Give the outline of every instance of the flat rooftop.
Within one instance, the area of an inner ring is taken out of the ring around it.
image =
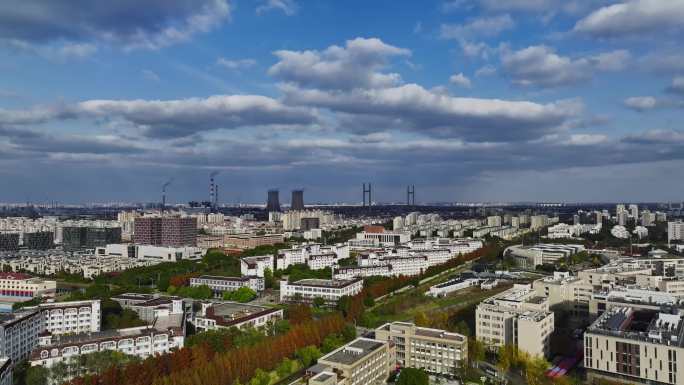
[[[319,361],[330,362],[346,365],[352,365],[362,360],[367,356],[379,349],[384,345],[382,342],[363,338],[359,338],[319,359]]]
[[[610,335],[623,338],[683,347],[684,343],[684,316],[679,313],[679,309],[674,309],[671,313],[663,311],[628,307],[616,307],[605,312],[586,330],[590,332]]]
[[[306,286],[325,287],[338,288],[345,287],[356,282],[360,281],[360,279],[346,280],[338,280],[316,279],[303,279],[292,283],[289,285],[301,285]]]

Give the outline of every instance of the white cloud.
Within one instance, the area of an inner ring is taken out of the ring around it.
[[[449,39],[470,39],[485,36],[495,36],[506,30],[512,29],[515,25],[514,21],[508,14],[495,16],[476,18],[464,24],[442,24],[440,32],[442,38]]]
[[[658,102],[656,98],[651,96],[643,96],[639,97],[630,97],[625,99],[624,104],[628,108],[639,111],[644,111],[653,109],[658,106]]]
[[[451,83],[458,86],[466,88],[471,88],[472,84],[471,85],[471,80],[462,73],[452,75],[449,79],[450,83]]]
[[[582,104],[575,100],[544,104],[524,101],[509,101],[505,100],[456,97],[429,91],[416,84],[408,84],[396,87],[347,91],[302,89],[291,86],[282,86],[286,102],[295,105],[315,106],[346,114],[351,118],[350,129],[371,132],[391,128],[408,130],[431,136],[457,137],[475,141],[494,141],[523,140],[556,131],[565,122],[581,114],[583,110]],[[370,126],[366,124],[359,125],[357,120],[375,123]]]
[[[551,47],[541,45],[532,46],[516,51],[504,48],[501,55],[502,66],[505,72],[511,79],[514,84],[526,86],[553,87],[571,85],[590,80],[595,71],[615,71],[623,69],[630,56],[627,51],[621,50],[603,53],[593,56],[577,58],[575,59],[557,54]]]
[[[480,68],[475,72],[475,76],[477,77],[481,77],[494,75],[497,71],[496,68],[490,65],[487,65]]]
[[[287,106],[275,99],[258,95],[217,95],[204,98],[194,98],[171,100],[89,100],[74,104],[45,107],[36,107],[25,110],[0,110],[0,126],[21,126],[47,123],[53,121],[72,119],[94,119],[115,121],[119,119],[137,126],[146,135],[152,137],[184,137],[200,132],[223,128],[228,129],[275,125],[310,125],[316,123],[318,119],[314,111],[308,108]]]
[[[639,96],[637,97],[630,97],[624,100],[623,104],[628,108],[639,112],[643,112],[657,109],[668,108],[684,108],[684,100],[680,100],[664,98],[658,98],[651,96]]]
[[[614,4],[600,8],[577,22],[574,28],[575,31],[601,37],[614,37],[635,36],[650,33],[665,33],[675,30],[682,30],[684,15],[684,0],[631,0],[625,2]]]
[[[396,73],[385,73],[377,72],[388,64],[389,58],[399,56],[407,57],[412,53],[408,50],[389,45],[376,38],[357,38],[346,42],[345,47],[333,45],[322,51],[309,50],[305,51],[295,51],[283,50],[273,53],[279,58],[278,62],[269,69],[269,74],[286,82],[291,82],[303,87],[346,89],[361,87],[389,87],[401,83],[401,76]]]
[[[98,2],[76,1],[59,2],[49,1],[32,2],[7,0],[0,3],[0,40],[19,42],[35,49],[63,45],[65,55],[84,56],[94,53],[94,46],[100,43],[109,43],[122,47],[127,50],[138,49],[157,49],[188,40],[194,35],[207,32],[230,18],[230,6],[228,0],[149,0],[142,6],[125,1]]]
[[[67,58],[82,58],[90,56],[96,52],[97,48],[95,45],[86,43],[68,43],[70,44],[65,44],[59,48],[59,53],[62,57]]]
[[[684,76],[680,76],[673,78],[671,84],[667,89],[667,91],[673,93],[677,94],[684,95]]]
[[[285,14],[289,16],[296,14],[298,10],[298,4],[293,0],[264,0],[262,4],[256,8],[256,13],[261,14],[273,10],[280,10]]]
[[[216,64],[218,65],[231,70],[237,70],[254,66],[257,63],[256,60],[250,58],[244,59],[234,59],[218,58]]]
[[[568,145],[583,146],[587,146],[600,144],[608,142],[609,138],[603,134],[572,134],[564,143]]]

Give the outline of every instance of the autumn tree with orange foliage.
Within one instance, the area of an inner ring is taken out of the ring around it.
[[[286,333],[262,340],[252,345],[244,346],[221,353],[217,353],[210,348],[208,343],[178,350],[169,354],[147,358],[146,360],[121,367],[112,367],[100,375],[77,378],[69,382],[70,385],[186,385],[219,384],[231,385],[237,381],[245,383],[253,376],[257,369],[272,370],[285,358],[293,357],[297,350],[310,345],[319,346],[328,335],[339,333],[344,329],[345,321],[338,313],[295,325]]]

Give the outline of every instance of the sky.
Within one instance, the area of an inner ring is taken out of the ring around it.
[[[375,201],[405,201],[406,185],[415,185],[417,202],[452,201],[498,201],[643,202],[684,201],[684,0],[426,0],[422,1],[248,0],[120,0],[111,2],[31,0],[7,0],[0,3],[0,202],[148,202],[161,200],[161,187],[169,181],[168,202],[208,199],[208,176],[216,171],[221,203],[265,202],[267,189],[280,188],[282,202],[288,202],[290,189],[304,188],[306,202],[361,202],[363,183],[372,183]]]

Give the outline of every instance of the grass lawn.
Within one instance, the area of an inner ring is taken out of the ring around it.
[[[388,298],[369,312],[367,317],[368,325],[363,325],[369,327],[377,327],[387,322],[400,321],[413,321],[416,315],[421,312],[430,317],[430,313],[439,312],[453,312],[467,307],[476,305],[484,299],[508,289],[511,285],[503,285],[491,290],[484,290],[474,287],[462,290],[441,298],[435,298],[424,294],[425,290],[411,290],[407,292],[398,294],[392,297]]]

